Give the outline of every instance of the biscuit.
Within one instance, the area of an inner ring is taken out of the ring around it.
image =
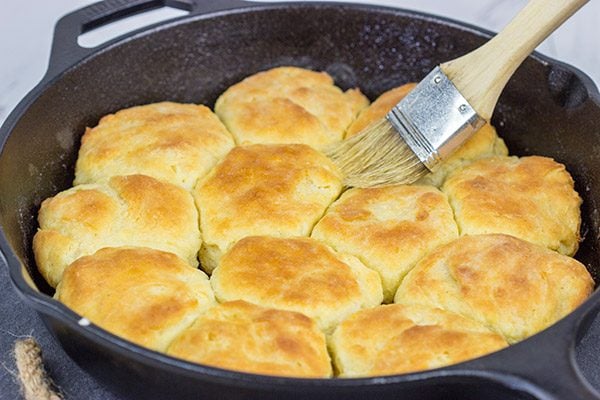
[[[206,275],[201,271],[190,266],[174,254],[146,248],[123,248],[104,248],[92,255],[80,258],[66,268],[62,281],[58,285],[55,298],[76,312],[107,331],[145,347],[159,351],[165,351],[168,344],[203,312],[214,304],[214,296]]]
[[[316,225],[311,236],[326,243],[338,251],[350,254],[358,258],[368,267],[377,271],[381,275],[385,302],[391,302],[398,286],[405,274],[429,251],[458,237],[458,231],[451,208],[445,195],[436,188],[429,186],[392,185],[374,188],[354,188],[347,191],[328,209],[326,214]]]
[[[521,340],[549,326],[572,311],[592,293],[594,283],[586,267],[576,260],[545,248],[507,235],[491,234],[485,235],[465,236],[437,249],[425,257],[409,272],[400,286],[395,297],[395,303],[427,305],[451,311],[472,319],[503,335],[510,344]]]
[[[498,136],[494,127],[488,123],[483,126],[466,141],[432,173],[427,174],[416,182],[420,184],[429,184],[437,187],[441,187],[448,175],[454,171],[463,167],[478,159],[495,156],[508,156],[508,150],[503,140]]]
[[[294,312],[265,308],[242,301],[234,301],[215,306],[199,317],[197,321],[174,340],[167,350],[167,354],[193,362],[233,370],[259,374],[298,377],[329,377],[333,374],[324,334],[318,328],[314,321],[302,314]]]
[[[450,175],[442,189],[448,196],[455,213],[460,232],[464,235],[491,233],[505,233],[535,243],[542,245],[566,255],[573,255],[577,250],[579,241],[580,211],[581,200],[574,188],[573,180],[563,165],[545,157],[532,156],[523,158],[511,157],[496,157],[480,160]]]
[[[327,246],[311,238],[278,238],[263,236],[252,236],[240,240],[225,254],[211,277],[211,283],[218,301],[242,300],[267,307],[299,312],[315,320],[318,326],[328,334],[339,322],[352,313],[360,309],[375,306],[381,303],[383,297],[380,279],[376,272],[367,268],[356,257],[335,252]]]
[[[180,187],[142,175],[113,177],[105,184],[88,184],[76,186],[42,202],[38,217],[40,227],[33,239],[33,249],[38,268],[50,285],[55,287],[60,280],[64,269],[79,257],[92,254],[103,247],[134,246],[142,246],[173,252],[193,266],[198,266],[197,253],[200,247],[200,236],[198,222],[198,213],[191,194]]]
[[[399,374],[437,368],[475,358],[508,346],[503,337],[489,330],[480,324],[456,314],[427,306],[394,304],[381,306],[360,311],[352,315],[338,326],[331,337],[330,346],[336,368],[341,377],[357,377]]]
[[[503,140],[499,138],[494,127],[487,123],[470,138],[446,160],[438,168],[435,172],[428,174],[416,182],[419,184],[426,184],[440,187],[446,177],[450,172],[467,164],[473,160],[494,155],[507,155],[508,151]],[[348,129],[347,138],[357,134],[372,123],[382,118],[417,85],[414,83],[409,83],[390,90],[384,93],[375,100],[370,106],[362,111],[357,118]]]
[[[342,140],[346,130],[361,109],[368,105],[368,100],[357,88],[344,92],[334,84],[333,79],[326,72],[317,72],[296,67],[279,67],[255,74],[230,87],[220,96],[215,105],[215,111],[233,135],[238,144],[247,144],[260,143],[265,144],[300,143],[309,145],[317,149],[322,150],[332,143]]]
[[[191,190],[199,178],[206,174],[234,145],[232,137],[218,118],[210,109],[201,105],[161,102],[122,110],[102,118],[96,127],[87,129],[83,136],[76,167],[74,185],[106,181],[113,176],[136,174],[143,174],[181,186],[187,190]]]
[[[196,203],[200,211],[200,221],[203,243],[200,253],[201,264],[206,271],[210,272],[215,268],[221,255],[236,241],[246,236],[255,235],[268,235],[284,237],[297,236],[308,236],[313,226],[323,214],[326,209],[342,190],[342,176],[335,166],[327,157],[307,145],[293,144],[291,145],[252,145],[235,147],[211,172],[197,187],[194,192]]]
[[[380,95],[374,102],[360,112],[358,116],[349,127],[346,134],[346,138],[352,137],[360,132],[376,121],[385,117],[386,114],[410,92],[418,84],[414,83],[408,83],[389,90]]]

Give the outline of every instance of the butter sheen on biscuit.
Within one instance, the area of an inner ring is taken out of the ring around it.
[[[445,195],[434,187],[413,185],[393,185],[375,188],[354,188],[347,191],[328,209],[325,215],[314,228],[311,236],[324,242],[341,252],[351,254],[358,258],[368,267],[375,270],[381,275],[385,302],[391,302],[398,286],[405,275],[422,257],[435,248],[457,238],[458,231],[451,208]]]
[[[234,145],[233,139],[223,124],[210,109],[202,105],[163,102],[127,108],[106,116],[101,119],[96,127],[87,129],[83,137],[76,164],[74,185],[107,181],[112,176],[136,174],[143,174],[178,185],[187,190],[191,190],[199,178],[205,175]]]
[[[167,350],[167,354],[197,363],[239,371],[270,375],[297,377],[314,377],[326,378],[332,376],[332,367],[327,349],[325,336],[318,328],[313,320],[299,313],[262,307],[242,301],[232,301],[215,306],[198,318],[195,323],[174,340]]]
[[[38,268],[50,285],[55,287],[60,280],[64,269],[79,257],[92,254],[104,247],[137,246],[149,247],[171,252],[179,256],[192,266],[198,266],[197,253],[200,247],[200,235],[198,223],[198,213],[191,194],[180,187],[142,175],[114,176],[105,184],[85,184],[68,189],[43,202],[38,215],[39,229],[33,238],[33,248]]]
[[[456,218],[461,234],[466,235],[493,233],[505,233],[549,248],[566,255],[574,255],[579,245],[580,211],[581,199],[574,189],[574,183],[565,166],[547,157],[530,156],[521,158],[515,157],[493,157],[479,160],[460,170],[455,171],[449,176],[442,189],[446,193],[455,212]]]
[[[503,337],[474,321],[444,310],[421,305],[407,305],[396,304],[380,306],[355,313],[340,324],[332,335],[330,343],[335,365],[341,377],[360,377],[406,373],[441,367],[481,356],[505,348],[507,344]]]
[[[498,234],[464,236],[434,251],[420,261],[407,275],[397,291],[394,302],[404,304],[421,304],[448,310],[472,319],[503,335],[510,344],[530,336],[549,326],[572,311],[590,295],[594,287],[594,282],[584,265],[572,258],[511,236]]]
[[[244,237],[254,235],[269,235],[281,237],[308,236],[314,225],[323,214],[326,209],[342,190],[342,178],[340,173],[332,162],[323,154],[306,145],[298,144],[288,145],[252,145],[235,147],[210,173],[194,190],[194,196],[200,212],[200,223],[203,242],[200,252],[200,257],[203,268],[208,272],[214,269],[223,253],[234,243]]]
[[[301,237],[283,239],[265,236],[251,236],[238,241],[223,257],[211,277],[211,283],[218,301],[242,300],[267,307],[299,312],[314,319],[322,330],[329,332],[343,319],[351,313],[363,308],[376,306],[382,302],[383,297],[380,279],[376,272],[367,268],[356,257],[336,252],[327,246],[313,239]]]
[[[190,266],[174,254],[152,249],[137,247],[124,247],[120,248],[104,248],[92,255],[80,258],[67,268],[55,294],[55,298],[92,322],[112,333],[145,347],[159,351],[165,351],[169,343],[181,332],[193,323],[196,318],[214,304],[214,296],[206,275],[201,271]]]
[[[234,136],[238,144],[251,144],[255,143],[268,144],[300,143],[309,145],[321,151],[333,143],[343,139],[345,132],[360,110],[368,105],[368,99],[357,89],[351,89],[345,92],[335,86],[332,78],[326,72],[318,72],[296,67],[280,67],[257,73],[228,88],[219,98],[215,105],[215,111]]]

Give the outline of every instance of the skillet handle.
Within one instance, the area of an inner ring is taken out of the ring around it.
[[[550,328],[512,346],[508,349],[470,362],[464,365],[480,371],[485,371],[495,375],[506,377],[510,384],[517,386],[533,395],[540,400],[600,400],[600,395],[583,376],[578,367],[575,358],[575,346],[582,335],[589,327],[593,319],[600,310],[600,304],[588,301],[579,309]]]
[[[77,41],[79,36],[101,26],[147,11],[164,7],[170,7],[187,11],[191,14],[199,14],[247,6],[250,2],[238,0],[105,0],[74,11],[62,17],[55,25],[53,41],[51,49],[49,65],[44,80],[49,80],[108,44],[106,43],[94,48],[86,48],[79,45]]]

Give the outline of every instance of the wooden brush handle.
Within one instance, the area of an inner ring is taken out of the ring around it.
[[[504,29],[484,45],[461,57],[440,65],[440,67],[480,116],[489,121],[501,92],[511,76],[526,57],[550,34],[589,0],[530,0],[527,4]]]

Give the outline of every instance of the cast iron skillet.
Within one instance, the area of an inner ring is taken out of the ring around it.
[[[78,316],[51,298],[52,292],[37,272],[30,248],[40,201],[72,185],[74,163],[84,127],[95,125],[101,116],[128,106],[164,100],[212,104],[224,89],[248,75],[277,65],[296,65],[330,72],[343,88],[358,86],[371,98],[396,85],[420,79],[436,64],[467,52],[483,42],[489,33],[454,21],[402,10],[362,5],[304,3],[262,4],[236,1],[166,0],[109,0],[69,14],[57,23],[48,73],[14,110],[0,130],[0,245],[16,289],[35,310],[72,358],[110,388],[132,398],[337,398],[484,399],[600,399],[574,364],[574,346],[600,308],[598,289],[582,306],[548,329],[503,351],[472,361],[432,371],[404,375],[359,379],[291,379],[238,373],[184,362],[131,344],[81,320]],[[589,78],[571,67],[535,54],[519,69],[501,97],[493,122],[513,153],[548,155],[567,165],[584,200],[581,248],[577,255],[598,282],[599,272],[600,220],[598,202],[600,198],[600,95]],[[121,17],[164,5],[190,10],[191,15],[129,34],[92,50],[76,45],[79,34]]]

